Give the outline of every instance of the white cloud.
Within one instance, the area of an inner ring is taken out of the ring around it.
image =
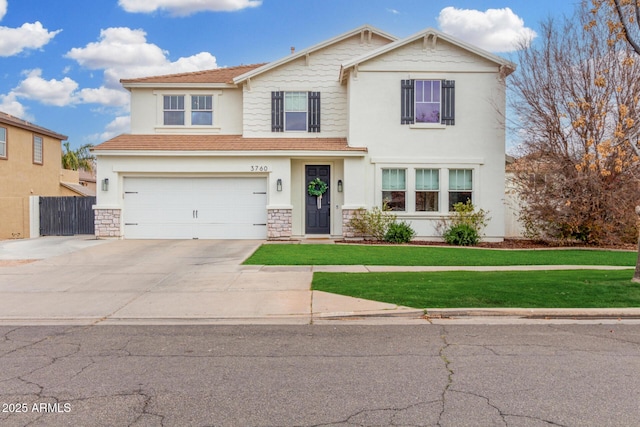
[[[18,28],[12,28],[0,26],[0,55],[5,57],[15,55],[26,49],[39,49],[45,45],[62,30],[50,31],[44,28],[39,21],[34,23],[26,23]]]
[[[525,27],[523,19],[517,16],[510,8],[496,9],[489,9],[484,12],[478,10],[464,9],[458,9],[454,7],[447,7],[442,9],[438,17],[438,23],[443,31],[465,41],[492,52],[508,52],[516,50],[519,43],[523,41],[529,41],[536,37],[536,33],[532,29]]]
[[[0,0],[0,22],[6,14],[7,10],[7,0]]]
[[[90,43],[84,48],[72,48],[65,56],[76,60],[80,65],[92,69],[97,69],[129,66],[138,64],[159,63],[166,61],[166,52],[155,45],[146,43],[146,34],[142,29],[135,30],[121,27],[101,30],[99,42]]]
[[[228,12],[241,10],[247,8],[257,7],[261,5],[262,0],[119,0],[119,4],[125,11],[135,13],[151,13],[160,10],[166,11],[173,15],[180,16],[185,16],[199,12],[217,12],[224,11]]]
[[[401,13],[398,10],[390,8],[388,8],[387,11],[395,15],[397,15]]]
[[[16,99],[16,95],[14,93],[10,93],[6,95],[0,95],[0,111],[28,121],[34,121],[34,119],[31,115],[27,113],[26,108]]]
[[[27,77],[10,93],[16,96],[38,101],[46,105],[63,106],[75,103],[74,94],[78,87],[78,83],[71,79],[66,77],[61,80],[52,79],[48,80],[41,78],[42,70],[38,69],[27,71]]]
[[[105,131],[100,134],[95,134],[91,135],[90,139],[96,141],[105,141],[113,138],[121,134],[128,133],[130,132],[130,116],[121,116],[117,117],[105,127]]]
[[[90,69],[104,69],[105,86],[111,88],[120,88],[119,80],[123,78],[129,78],[186,72],[217,68],[216,58],[208,52],[202,52],[189,57],[184,57],[172,62],[168,59],[168,52],[153,44],[147,42],[144,30],[135,30],[120,27],[101,30],[99,42],[90,43],[85,47],[71,49],[65,56],[76,60],[80,65]]]
[[[129,101],[129,94],[123,90],[119,82],[122,78],[131,78],[196,71],[217,68],[216,58],[208,52],[203,52],[187,57],[182,57],[172,63],[168,58],[168,52],[153,44],[147,42],[145,32],[139,29],[135,30],[125,27],[102,29],[98,42],[90,43],[84,47],[74,48],[67,52],[66,56],[75,60],[83,67],[97,70],[104,69],[104,82],[102,87],[95,89],[84,89],[80,91],[78,102],[89,103],[95,103],[111,106],[126,106]]]
[[[82,103],[93,103],[116,107],[121,107],[127,105],[129,102],[129,93],[123,90],[112,89],[104,87],[98,88],[86,88],[79,91],[78,95],[78,101]]]

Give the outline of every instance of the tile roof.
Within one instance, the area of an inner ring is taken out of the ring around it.
[[[34,124],[18,118],[9,114],[0,111],[0,124],[12,125],[29,131],[45,135],[63,141],[68,139],[67,136],[48,129]]]
[[[146,77],[130,79],[121,79],[120,81],[123,85],[134,83],[218,83],[233,84],[233,78],[257,68],[265,64],[253,64],[249,65],[243,65],[231,67],[221,68],[185,73]]]
[[[60,185],[74,192],[83,196],[96,196],[96,191],[90,188],[84,186],[78,183],[60,182]]]
[[[141,134],[123,134],[94,147],[93,151],[120,150],[182,151],[338,151],[345,152],[349,151],[366,152],[367,147],[349,147],[346,138],[244,138],[240,135],[205,135],[195,134],[191,135],[155,134],[151,135]]]

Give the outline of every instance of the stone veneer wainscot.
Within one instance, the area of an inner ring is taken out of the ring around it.
[[[270,240],[290,240],[292,233],[292,209],[268,209],[267,228],[267,238]]]
[[[98,238],[118,238],[122,237],[121,228],[121,209],[95,209],[95,217],[94,221],[95,227],[95,236]]]

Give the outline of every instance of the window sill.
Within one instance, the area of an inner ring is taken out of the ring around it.
[[[446,129],[447,125],[437,124],[411,124],[409,127],[412,129],[432,129],[441,130]]]
[[[182,126],[155,126],[155,133],[220,133],[222,127],[216,126],[189,126],[186,125]]]
[[[433,211],[415,212],[417,211],[410,212],[396,211],[392,211],[393,214],[402,219],[415,219],[417,220],[422,219],[435,220],[447,218],[452,214],[448,212],[437,212]]]

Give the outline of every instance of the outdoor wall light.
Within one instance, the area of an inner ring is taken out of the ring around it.
[[[102,180],[102,191],[108,191],[109,185],[109,180],[110,179],[106,178]]]
[[[343,192],[343,184],[342,180],[338,180],[337,185],[337,191],[339,192]]]
[[[282,191],[282,181],[281,179],[277,179],[276,186],[277,191],[280,192]]]

